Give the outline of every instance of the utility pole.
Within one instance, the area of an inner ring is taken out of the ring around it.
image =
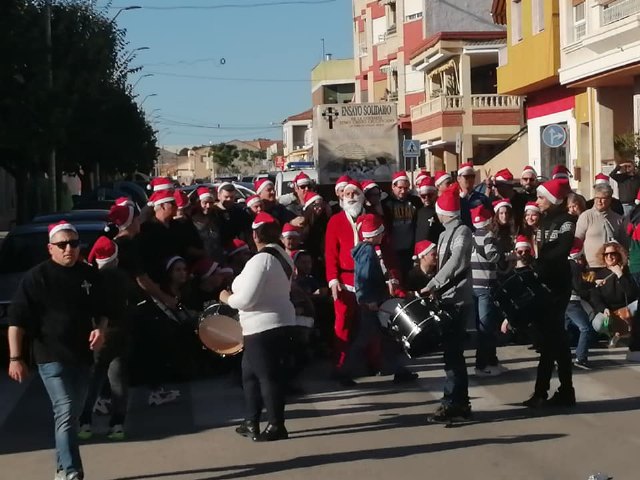
[[[321,61],[324,61],[325,59],[325,39],[323,38],[321,38],[322,48],[322,57]]]
[[[46,53],[48,76],[48,88],[53,96],[53,85],[52,46],[51,11],[51,0],[46,0],[45,7],[45,23]],[[57,212],[57,189],[56,180],[57,176],[56,165],[56,157],[55,140],[52,139],[49,152],[49,173],[51,188],[51,200],[52,211]]]

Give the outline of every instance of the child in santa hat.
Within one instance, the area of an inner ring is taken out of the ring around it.
[[[414,254],[413,258],[416,264],[414,268],[409,273],[407,277],[406,287],[411,292],[420,292],[429,282],[437,268],[437,245],[428,240],[423,240],[416,243],[414,250]]]

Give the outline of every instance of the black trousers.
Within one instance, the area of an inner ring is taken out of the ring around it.
[[[550,387],[550,382],[554,367],[557,363],[558,375],[561,390],[572,388],[572,359],[570,345],[567,333],[564,327],[566,309],[570,296],[570,292],[561,292],[552,297],[548,308],[544,310],[543,314],[534,325],[537,334],[538,346],[540,353],[534,394],[545,397]]]
[[[262,409],[266,408],[268,423],[279,425],[284,424],[285,396],[284,387],[286,379],[284,364],[286,358],[290,355],[291,327],[280,327],[244,337],[244,348],[242,362],[242,376],[246,408],[246,420],[259,422]]]

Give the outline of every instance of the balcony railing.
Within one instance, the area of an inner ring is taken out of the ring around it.
[[[462,96],[440,96],[413,107],[411,110],[411,116],[414,118],[421,118],[438,112],[445,111],[462,110]]]
[[[609,24],[614,23],[632,15],[640,13],[640,0],[617,0],[601,8],[601,26],[609,25]]]
[[[522,105],[522,97],[518,96],[491,94],[484,94],[482,95],[471,95],[471,106],[475,109],[519,109]]]

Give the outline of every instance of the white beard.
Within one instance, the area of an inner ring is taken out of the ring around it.
[[[356,200],[342,200],[342,206],[343,210],[352,218],[356,218],[362,213],[364,201],[363,197],[359,196]]]

